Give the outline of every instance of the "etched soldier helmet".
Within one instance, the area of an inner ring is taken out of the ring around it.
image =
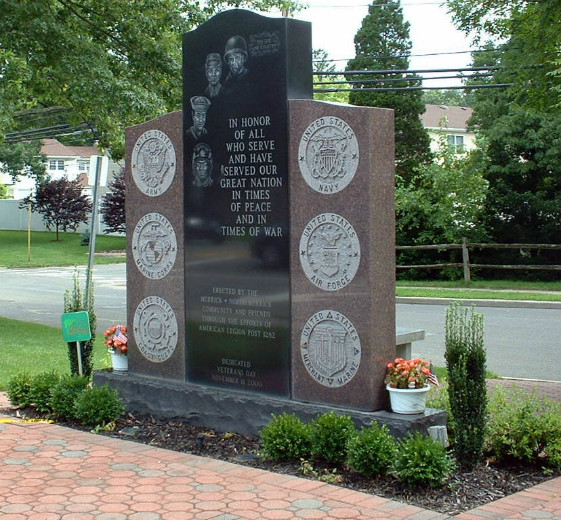
[[[193,110],[196,112],[200,112],[207,113],[208,109],[211,104],[210,100],[203,96],[195,96],[190,98],[190,102]]]
[[[193,156],[193,162],[198,161],[208,160],[212,160],[212,152],[210,148],[207,144],[203,143],[199,143],[194,147]]]
[[[238,52],[244,54],[247,59],[247,45],[245,39],[241,36],[237,35],[230,38],[227,42],[225,48],[224,59],[226,60],[229,54],[234,52]]]
[[[215,65],[221,65],[222,61],[221,56],[217,53],[211,53],[207,55],[205,63],[205,67],[209,67]]]

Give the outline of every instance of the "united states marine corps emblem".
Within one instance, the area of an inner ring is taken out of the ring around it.
[[[299,162],[300,170],[306,182],[311,188],[320,193],[327,194],[336,193],[342,190],[352,181],[357,169],[359,158],[359,151],[357,139],[351,127],[342,119],[332,116],[327,116],[317,119],[309,125],[302,135],[299,146]]]
[[[334,310],[323,310],[310,317],[303,329],[301,336],[301,352],[302,360],[308,372],[312,378],[322,385],[333,388],[344,386],[354,377],[360,365],[361,355],[361,349],[360,340],[354,326],[346,316]]]
[[[158,130],[149,130],[141,135],[136,142],[133,148],[131,165],[133,179],[139,190],[147,196],[158,196],[165,192],[170,186],[175,174],[176,164],[176,156],[173,144],[169,138],[165,133]]]

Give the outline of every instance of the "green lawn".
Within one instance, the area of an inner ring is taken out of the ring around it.
[[[67,351],[67,345],[63,339],[61,329],[32,323],[8,319],[0,317],[0,391],[5,391],[7,383],[14,375],[26,372],[31,375],[48,371],[56,371],[62,374],[70,373],[70,368]],[[106,368],[111,366],[110,356],[104,344],[103,333],[97,333],[94,351],[94,370]]]
[[[31,232],[31,247],[28,249],[28,232],[0,230],[0,267],[36,267],[59,266],[87,265],[88,259],[89,247],[81,245],[81,233],[59,233],[59,241],[55,240],[56,236],[54,232]],[[121,251],[126,248],[126,237],[99,235],[96,238],[96,252]],[[117,263],[124,261],[124,256],[106,256],[96,255],[95,264]]]

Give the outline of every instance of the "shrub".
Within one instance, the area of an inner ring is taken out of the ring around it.
[[[51,404],[52,411],[57,415],[65,419],[75,419],[75,404],[78,397],[89,385],[89,378],[71,375],[63,376],[54,387],[52,391]]]
[[[7,395],[12,405],[25,408],[31,405],[30,390],[32,377],[26,373],[21,373],[12,377],[9,381],[7,387]]]
[[[60,380],[60,375],[55,372],[43,372],[32,377],[30,387],[29,396],[32,404],[39,412],[52,412],[51,403],[52,393],[55,386]]]
[[[396,451],[396,442],[386,425],[380,426],[373,421],[370,428],[363,428],[349,439],[347,447],[348,456],[347,461],[349,466],[356,471],[366,476],[371,477],[378,475],[383,475],[387,473],[391,467]]]
[[[467,469],[473,468],[482,458],[487,416],[487,394],[485,374],[486,356],[484,345],[484,336],[483,315],[463,307],[456,301],[447,309],[445,327],[445,356],[448,372],[448,387],[451,415],[451,423],[454,433],[453,449],[458,463]]]
[[[334,412],[321,414],[309,424],[310,429],[311,449],[312,454],[327,461],[337,463],[346,460],[346,449],[348,441],[351,435],[356,432],[354,424],[350,416],[346,415],[337,416]]]
[[[545,463],[553,467],[561,467],[561,405],[555,401],[539,396],[536,392],[529,393],[518,390],[506,392],[498,387],[493,393],[490,403],[490,417],[485,445],[485,449],[499,461],[504,461],[510,458],[529,463]]]
[[[397,477],[400,481],[414,486],[425,485],[436,487],[442,485],[450,476],[454,469],[454,462],[443,445],[431,438],[417,432],[399,441],[393,467]]]
[[[105,385],[100,387],[88,388],[78,395],[75,405],[75,417],[86,425],[99,426],[116,419],[124,412],[125,407],[116,390]]]
[[[311,452],[310,430],[308,426],[301,421],[295,414],[283,414],[279,416],[273,415],[272,421],[265,427],[260,432],[263,444],[263,452],[264,456],[276,460],[292,460],[296,461],[303,458],[308,458]]]

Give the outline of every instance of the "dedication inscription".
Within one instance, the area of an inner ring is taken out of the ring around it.
[[[346,316],[339,312],[332,310],[323,310],[310,317],[304,326],[301,336],[301,352],[302,360],[310,376],[323,386],[334,388],[343,386],[353,379],[359,368],[361,359],[361,346],[359,337],[354,326]]]
[[[158,196],[165,192],[171,184],[175,175],[176,163],[176,158],[175,149],[172,142],[164,132],[155,129],[147,131],[140,136],[133,147],[131,165],[132,175],[136,185],[143,194],[153,197]]]
[[[351,126],[342,119],[334,116],[326,116],[317,119],[310,124],[304,132],[300,140],[298,155],[300,170],[307,184],[317,192],[325,194],[337,193],[344,189],[352,180],[356,172],[359,160],[359,150],[357,138]]]

